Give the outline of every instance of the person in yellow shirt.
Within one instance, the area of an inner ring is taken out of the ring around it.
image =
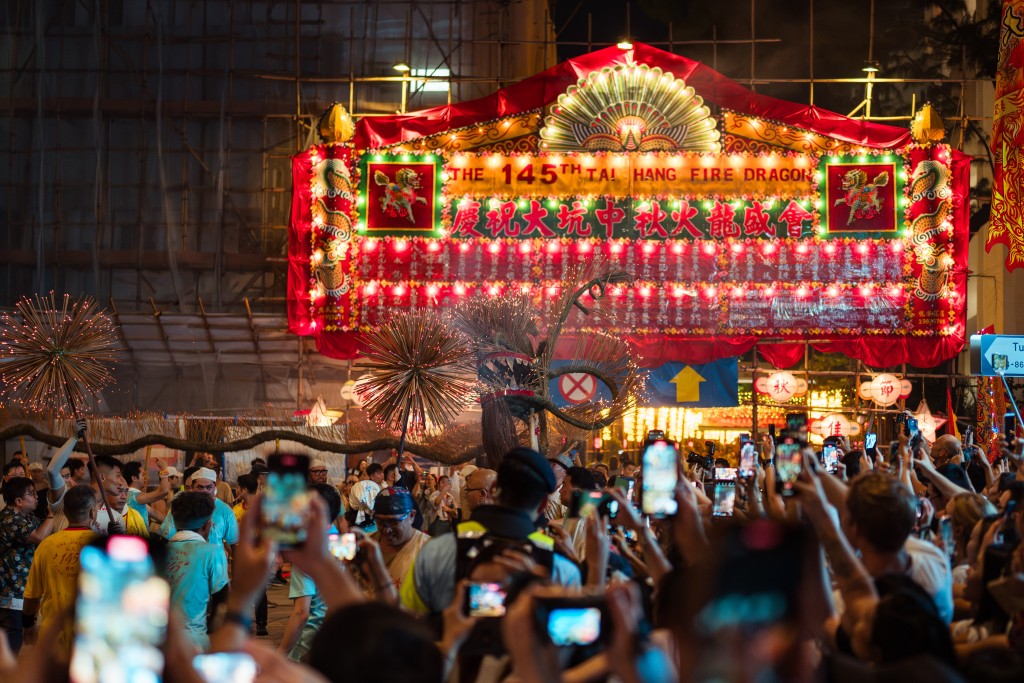
[[[233,512],[240,525],[242,517],[246,511],[253,502],[259,489],[259,483],[257,477],[250,474],[244,474],[239,476],[237,481],[239,492],[239,499],[233,507]]]
[[[68,490],[63,499],[64,512],[69,522],[66,528],[44,539],[37,548],[30,568],[24,594],[23,621],[25,643],[34,644],[40,628],[56,620],[69,608],[73,606],[78,591],[79,557],[82,548],[96,538],[94,530],[99,500],[98,493],[90,485],[78,485]],[[66,658],[70,657],[73,634],[73,622],[68,618],[57,640],[57,654]]]

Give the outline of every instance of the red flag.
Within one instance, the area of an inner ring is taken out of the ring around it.
[[[977,332],[978,335],[985,335],[994,334],[994,325],[990,325],[982,329]]]
[[[947,412],[948,420],[946,424],[947,433],[953,435],[959,440],[962,438],[958,428],[954,407],[949,387],[947,387]]]
[[[1024,126],[1024,71],[1020,68],[1024,60],[1024,44],[1018,27],[1021,15],[1024,11],[1024,0],[1004,0],[1001,27],[1000,44],[997,61],[995,99],[991,148],[995,162],[990,224],[986,239],[986,251],[990,251],[995,244],[1004,244],[1008,249],[1005,264],[1009,271],[1024,266],[1024,209],[1018,199],[1024,183]]]

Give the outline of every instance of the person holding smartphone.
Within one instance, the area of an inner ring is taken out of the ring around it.
[[[300,661],[308,652],[314,638],[321,628],[327,612],[327,606],[318,587],[312,579],[295,566],[290,575],[288,597],[293,601],[293,608],[277,650],[285,654],[294,661]],[[328,511],[327,517],[324,521],[329,530],[334,529],[334,522],[341,513],[341,502],[340,495],[334,487],[325,483],[318,483],[311,487],[324,503]]]

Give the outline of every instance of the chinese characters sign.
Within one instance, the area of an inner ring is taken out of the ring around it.
[[[630,273],[635,281],[609,293],[623,309],[619,333],[657,337],[773,336],[782,338],[852,336],[938,337],[957,334],[963,309],[962,278],[952,267],[963,256],[952,228],[953,203],[948,147],[910,147],[898,151],[860,150],[857,155],[668,153],[461,154],[360,153],[341,145],[317,146],[295,157],[294,235],[306,250],[305,265],[295,259],[290,274],[290,293],[304,290],[305,320],[292,328],[316,333],[366,330],[397,309],[452,306],[472,295],[527,294],[542,308],[556,300],[569,270],[600,257]],[[781,404],[801,393],[801,379],[759,378],[757,389]]]
[[[562,197],[597,196],[642,198],[664,196],[720,196],[724,197],[759,196],[809,196],[812,192],[814,168],[812,159],[804,155],[726,155],[707,153],[682,152],[671,154],[544,154],[532,155],[456,154],[445,167],[449,177],[445,190],[451,196],[558,196]]]
[[[605,199],[488,199],[465,198],[452,201],[445,209],[450,216],[451,236],[455,238],[563,238],[692,240],[697,239],[723,240],[729,238],[798,238],[810,234],[814,217],[810,201],[739,200],[727,201],[719,199],[699,201],[667,199],[644,201]]]

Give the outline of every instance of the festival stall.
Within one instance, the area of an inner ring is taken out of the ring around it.
[[[928,369],[958,354],[965,342],[969,158],[924,134],[915,139],[909,130],[849,118],[821,109],[756,94],[698,62],[638,43],[631,49],[607,48],[573,59],[479,100],[400,115],[328,122],[336,136],[293,157],[294,190],[289,249],[289,319],[291,332],[315,337],[320,352],[335,357],[356,357],[364,333],[396,311],[449,308],[468,298],[523,292],[541,309],[558,299],[570,269],[597,259],[613,263],[633,276],[633,282],[610,289],[621,314],[612,333],[629,340],[639,365],[653,369],[685,364],[703,368],[748,352],[756,343],[759,355],[781,369],[803,360],[805,341],[818,351],[843,353],[877,369],[905,363]],[[661,383],[682,398],[687,379],[673,369]],[[581,326],[562,331],[565,342],[594,330]]]

